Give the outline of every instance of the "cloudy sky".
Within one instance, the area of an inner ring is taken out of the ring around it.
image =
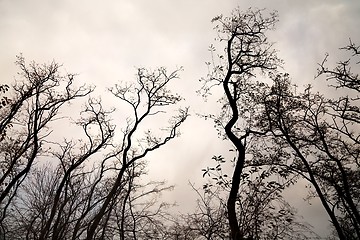
[[[192,115],[182,130],[182,136],[155,155],[150,164],[150,174],[161,179],[167,179],[170,184],[176,184],[177,190],[167,196],[184,208],[195,200],[190,197],[184,198],[184,191],[189,191],[188,180],[201,185],[201,168],[207,165],[212,155],[228,151],[228,145],[216,139],[216,133],[211,123],[196,117],[196,113],[217,110],[213,102],[204,102],[195,92],[200,86],[198,80],[208,72],[205,63],[210,57],[208,47],[216,36],[210,19],[219,14],[228,15],[232,9],[238,6],[243,9],[250,7],[266,8],[279,11],[280,19],[276,31],[270,35],[285,62],[285,69],[299,85],[312,82],[316,71],[316,64],[322,60],[326,52],[330,53],[333,62],[339,54],[338,48],[347,44],[350,36],[355,43],[360,43],[360,0],[247,0],[180,0],[110,0],[106,1],[80,0],[47,1],[43,0],[0,0],[0,83],[10,82],[18,71],[14,65],[15,56],[20,53],[28,60],[34,60],[41,63],[53,60],[64,65],[66,71],[79,74],[78,81],[96,85],[100,96],[106,88],[122,80],[133,80],[136,67],[150,67],[165,66],[170,70],[183,66],[184,70],[181,74],[181,78],[174,86],[174,90],[186,98],[184,105],[190,105]],[[322,222],[319,226],[320,232],[326,231],[326,218],[324,222],[322,209],[316,203],[300,212],[313,223]],[[299,193],[292,193],[299,198],[295,202],[301,205],[303,195]]]

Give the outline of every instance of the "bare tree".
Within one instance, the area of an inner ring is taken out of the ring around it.
[[[326,112],[328,121],[324,122],[325,128],[318,132],[321,137],[321,150],[327,157],[330,164],[324,164],[329,170],[333,171],[331,176],[324,172],[320,172],[320,177],[324,184],[332,189],[327,188],[327,194],[337,203],[336,207],[341,214],[338,218],[344,233],[348,239],[353,239],[360,238],[360,192],[358,187],[360,183],[360,162],[359,157],[360,153],[359,144],[360,146],[359,136],[360,110],[359,106],[360,96],[360,84],[359,73],[352,70],[357,69],[360,54],[358,46],[350,40],[349,44],[341,49],[348,51],[351,55],[347,60],[339,62],[333,70],[329,70],[325,65],[328,55],[320,65],[318,72],[318,76],[325,76],[327,80],[335,83],[331,83],[330,87],[345,90],[346,94],[339,97],[328,100]]]
[[[230,17],[219,16],[213,19],[216,24],[216,29],[218,32],[218,41],[226,41],[225,54],[214,56],[216,48],[212,45],[210,49],[213,53],[213,61],[207,64],[212,67],[207,78],[202,80],[205,82],[202,90],[205,95],[215,86],[221,85],[225,95],[222,100],[223,106],[220,116],[207,116],[214,119],[216,123],[225,130],[225,137],[231,141],[235,147],[237,156],[234,165],[234,171],[232,175],[231,186],[227,203],[227,211],[231,234],[231,239],[243,239],[244,235],[239,226],[239,218],[236,211],[236,204],[238,196],[242,173],[245,165],[247,140],[253,132],[248,131],[252,125],[252,111],[256,111],[256,106],[251,106],[251,103],[245,107],[238,103],[249,101],[256,92],[261,86],[256,80],[256,74],[274,71],[281,62],[276,56],[276,54],[268,40],[266,32],[274,28],[274,24],[278,21],[276,12],[272,12],[266,17],[263,16],[263,11],[249,9],[243,12],[236,8]]]
[[[114,142],[115,126],[110,119],[114,110],[106,111],[100,101],[90,97],[80,113],[80,118],[74,123],[82,130],[83,135],[78,134],[77,139],[51,140],[49,136],[52,130],[50,123],[60,117],[59,109],[64,104],[76,98],[88,95],[93,89],[82,86],[77,89],[72,88],[74,75],[61,76],[58,72],[59,67],[55,62],[48,65],[39,65],[32,62],[27,68],[23,58],[19,57],[17,63],[20,67],[22,76],[25,80],[14,85],[14,93],[10,92],[11,88],[1,85],[1,141],[2,169],[1,182],[5,187],[1,190],[2,236],[14,239],[111,239],[115,238],[124,239],[129,236],[136,238],[146,238],[150,236],[164,235],[166,227],[162,221],[167,215],[166,210],[169,205],[164,203],[158,205],[156,200],[161,192],[171,189],[162,182],[152,182],[145,184],[137,180],[144,174],[144,158],[151,152],[164,145],[179,134],[179,127],[188,116],[188,109],[180,109],[178,114],[169,120],[169,126],[153,132],[146,129],[147,119],[155,118],[165,113],[166,106],[169,112],[182,99],[177,95],[173,95],[167,87],[170,81],[178,77],[179,69],[169,74],[164,67],[153,71],[138,69],[137,82],[115,87],[109,91],[130,107],[132,116],[127,118],[119,143]],[[32,170],[31,166],[38,162],[42,164]],[[6,97],[9,89],[9,95],[14,94],[14,98]]]
[[[0,224],[4,220],[7,208],[16,194],[17,190],[29,172],[37,157],[46,153],[46,138],[52,133],[49,129],[50,123],[58,119],[60,108],[65,104],[72,102],[74,99],[87,96],[93,89],[83,86],[76,88],[74,85],[74,74],[61,75],[59,71],[60,66],[53,62],[49,64],[39,65],[33,62],[27,66],[23,57],[19,56],[16,63],[20,67],[19,79],[16,84],[10,87],[6,86],[2,86],[3,92],[8,90],[10,97],[2,96],[2,107],[0,110],[0,134],[2,137],[0,150],[1,160],[0,164],[1,168],[0,183],[2,187],[0,194],[0,201],[1,209]]]
[[[108,227],[113,230],[108,232],[114,234],[120,239],[164,239],[167,233],[167,225],[172,217],[167,211],[169,207],[174,205],[161,201],[160,197],[163,192],[172,190],[174,186],[167,186],[164,181],[152,181],[145,183],[139,178],[144,177],[146,164],[143,162],[139,162],[130,169],[128,169],[128,173],[131,178],[126,184],[125,191],[120,199],[115,206],[113,213],[110,217]]]
[[[325,67],[327,56],[320,66],[318,76],[325,75],[329,81],[336,80],[332,87],[343,88],[353,91],[347,95],[329,99],[319,93],[313,93],[310,85],[304,91],[297,94],[287,74],[277,74],[272,76],[273,84],[263,95],[264,108],[263,115],[257,125],[262,127],[264,131],[271,131],[277,144],[290,153],[287,162],[278,161],[278,165],[287,165],[288,170],[300,175],[307,180],[314,188],[312,195],[319,198],[327,213],[340,239],[356,239],[360,237],[359,220],[359,153],[359,112],[358,103],[359,99],[358,92],[358,75],[350,71],[351,60],[343,61],[332,71]],[[357,47],[351,42],[345,49],[352,51],[354,57],[358,56]]]
[[[108,119],[109,112],[104,111],[100,103],[93,100],[90,98],[82,115],[84,115],[78,123],[82,127],[87,138],[86,141],[78,145],[72,141],[66,141],[65,144],[58,144],[61,151],[53,153],[54,157],[60,162],[61,176],[58,187],[57,186],[51,206],[50,214],[47,218],[45,227],[43,228],[39,237],[41,239],[48,238],[49,234],[55,239],[64,238],[61,234],[65,234],[66,232],[62,226],[74,212],[75,214],[79,205],[69,206],[68,201],[71,201],[70,204],[74,204],[74,200],[71,199],[79,194],[80,194],[77,184],[86,177],[85,165],[93,155],[97,154],[108,146],[111,146],[110,141],[114,134],[114,127]],[[91,131],[99,132],[96,134],[92,134]],[[65,210],[68,205],[69,208],[66,212]]]
[[[112,177],[99,180],[94,168],[85,172],[85,168],[78,168],[67,180],[64,187],[61,186],[65,173],[60,163],[58,167],[47,165],[34,169],[19,190],[21,194],[11,204],[5,223],[7,227],[6,237],[13,239],[83,239],[87,228],[93,216],[101,205],[105,196],[102,192],[111,186]],[[141,163],[128,172],[122,183],[122,191],[118,196],[113,211],[104,224],[99,235],[100,239],[119,239],[123,236],[133,239],[162,239],[167,234],[166,221],[171,218],[166,209],[172,205],[158,201],[162,191],[172,190],[172,186],[166,186],[164,182],[153,182],[143,183],[138,179],[143,176],[146,165]],[[48,232],[45,237],[41,235],[44,231]],[[55,217],[50,222],[52,213]],[[54,214],[53,206],[57,206]],[[61,191],[60,197],[56,196]]]
[[[180,96],[174,95],[167,87],[170,81],[178,77],[179,69],[169,74],[163,67],[151,72],[144,69],[138,69],[136,84],[130,84],[123,86],[117,86],[110,91],[122,101],[130,106],[133,114],[132,118],[128,120],[128,125],[124,133],[122,147],[115,155],[118,160],[115,180],[112,184],[110,189],[106,194],[105,200],[89,226],[86,239],[93,239],[102,220],[113,211],[115,202],[114,201],[118,196],[125,173],[131,166],[145,157],[151,152],[159,148],[178,135],[178,129],[182,123],[186,120],[188,113],[188,109],[180,109],[178,115],[169,120],[170,126],[163,129],[166,135],[163,137],[156,137],[150,130],[146,131],[143,138],[137,142],[140,147],[136,147],[136,136],[145,120],[163,113],[165,108],[176,104],[181,100]],[[124,240],[124,232],[122,232],[120,238]]]

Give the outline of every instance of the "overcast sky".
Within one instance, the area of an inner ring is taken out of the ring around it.
[[[210,57],[208,47],[216,36],[210,19],[219,14],[227,15],[237,6],[244,10],[251,6],[279,11],[280,19],[276,31],[270,35],[285,62],[285,69],[299,85],[312,82],[316,71],[316,64],[322,60],[326,52],[330,52],[332,60],[336,60],[339,53],[338,48],[347,44],[350,36],[355,43],[360,43],[360,0],[254,0],[250,1],[220,0],[110,0],[106,1],[74,0],[53,1],[39,0],[0,0],[0,82],[10,82],[14,77],[17,70],[14,65],[15,55],[22,53],[27,60],[34,60],[41,63],[54,60],[64,65],[66,71],[79,74],[78,81],[96,85],[99,95],[107,88],[122,80],[133,80],[136,67],[151,67],[164,66],[171,70],[181,66],[185,67],[175,89],[187,99],[183,105],[191,105],[192,116],[182,130],[182,136],[159,152],[150,164],[150,173],[159,178],[167,179],[170,184],[176,184],[177,188],[169,197],[183,207],[195,200],[188,197],[184,198],[184,191],[191,191],[187,184],[189,180],[201,186],[201,168],[208,164],[212,155],[227,152],[229,146],[217,139],[211,122],[206,122],[196,117],[195,112],[216,111],[211,103],[206,103],[194,93],[200,86],[198,80],[208,72],[205,63]],[[323,220],[323,210],[315,204],[311,207],[299,213],[311,218],[313,224]],[[296,202],[300,204],[303,196],[299,193],[293,193],[300,199]],[[319,226],[321,232],[326,231],[325,223]]]

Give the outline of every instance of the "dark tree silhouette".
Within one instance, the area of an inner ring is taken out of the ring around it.
[[[353,71],[353,69],[358,69],[360,52],[358,46],[350,40],[349,44],[341,49],[348,51],[351,55],[347,60],[339,62],[333,70],[329,70],[325,65],[327,56],[321,64],[318,70],[318,76],[325,76],[327,80],[331,82],[331,87],[345,91],[347,95],[344,95],[336,99],[329,99],[326,113],[329,120],[325,124],[325,130],[321,132],[322,150],[329,160],[330,164],[324,164],[324,167],[331,165],[329,170],[334,171],[329,177],[328,173],[320,172],[320,178],[328,188],[326,188],[326,193],[336,203],[335,206],[341,214],[337,216],[345,236],[349,239],[356,239],[360,238],[360,192],[359,188],[360,184],[360,162],[359,158],[360,150],[359,132],[360,116],[360,110],[359,106],[360,96],[360,82],[359,73]]]
[[[0,204],[1,206],[0,225],[6,216],[6,211],[10,203],[16,194],[18,188],[25,179],[36,159],[38,157],[46,152],[46,138],[52,133],[49,129],[50,123],[57,120],[58,114],[64,104],[72,102],[74,99],[83,97],[91,93],[93,89],[83,86],[76,88],[73,82],[74,74],[61,75],[59,72],[59,65],[53,62],[49,64],[39,65],[33,62],[27,66],[23,57],[19,56],[16,63],[20,69],[18,82],[12,86],[1,86],[2,92],[9,91],[9,97],[3,96],[0,112],[0,127],[1,143],[0,152],[1,160],[0,165],[1,169],[0,180],[1,189],[0,196]]]
[[[120,150],[113,155],[118,159],[117,168],[117,175],[113,184],[107,193],[102,205],[89,226],[86,239],[93,239],[100,224],[102,219],[113,211],[114,201],[117,197],[124,175],[128,168],[148,155],[147,154],[159,148],[178,135],[178,127],[186,120],[188,113],[188,109],[180,109],[178,115],[169,120],[170,126],[164,129],[166,135],[163,138],[154,136],[150,131],[146,131],[144,138],[137,142],[141,148],[136,148],[136,136],[145,120],[160,114],[164,113],[164,108],[177,104],[181,100],[181,96],[173,95],[167,87],[171,80],[178,78],[178,70],[168,74],[165,68],[160,68],[155,71],[151,72],[144,69],[138,69],[137,78],[137,83],[123,86],[117,86],[110,91],[122,101],[129,105],[133,114],[132,118],[128,120],[128,125],[125,130]],[[120,239],[125,239],[123,231]]]
[[[177,78],[180,69],[168,74],[164,67],[153,71],[138,69],[137,82],[118,86],[110,90],[117,98],[130,107],[130,115],[126,120],[126,125],[122,132],[119,143],[114,141],[115,127],[111,119],[114,109],[109,111],[105,110],[100,100],[89,97],[74,124],[82,131],[77,133],[76,139],[55,140],[49,137],[54,125],[49,124],[56,120],[61,121],[67,120],[59,111],[62,105],[92,92],[93,88],[80,87],[73,90],[74,75],[60,76],[58,64],[42,65],[32,63],[27,67],[23,58],[19,56],[18,63],[24,80],[16,83],[13,88],[1,86],[1,150],[1,166],[2,170],[1,181],[3,188],[0,193],[2,237],[16,239],[106,239],[115,237],[120,239],[161,237],[167,234],[165,223],[168,218],[166,210],[170,205],[156,201],[161,192],[173,189],[162,182],[154,182],[144,183],[138,179],[145,174],[144,158],[151,152],[159,148],[178,135],[180,126],[188,116],[188,109],[179,109],[177,115],[168,120],[169,126],[155,131],[147,130],[147,119],[162,117],[161,124],[166,109],[174,106],[182,99],[177,95],[172,94],[168,87],[170,81]]]
[[[11,239],[82,239],[86,236],[86,230],[92,218],[101,204],[105,196],[104,191],[110,188],[113,181],[112,177],[104,178],[99,181],[95,168],[85,172],[85,168],[80,168],[66,180],[65,187],[60,187],[66,173],[60,165],[56,168],[50,165],[40,167],[35,167],[19,190],[21,194],[11,204],[5,223],[7,227],[6,236]],[[160,195],[163,191],[171,190],[172,186],[166,186],[164,182],[149,182],[145,184],[138,180],[144,176],[145,163],[140,163],[127,172],[122,184],[122,189],[117,198],[114,209],[98,233],[98,237],[104,239],[119,239],[123,235],[126,239],[131,238],[136,239],[161,238],[166,235],[167,231],[165,224],[170,217],[166,210],[170,205],[163,202],[158,202]],[[56,204],[55,216],[53,221],[48,221]],[[48,231],[46,238],[41,236],[43,231]],[[55,199],[59,191],[61,196]]]
[[[256,74],[274,71],[281,62],[277,57],[275,51],[265,35],[267,31],[273,29],[278,17],[275,11],[264,17],[262,10],[249,9],[243,12],[236,8],[230,17],[219,16],[213,19],[216,25],[215,29],[219,32],[217,40],[221,42],[226,41],[225,55],[217,55],[215,59],[220,61],[216,63],[213,55],[213,61],[208,63],[212,68],[207,78],[202,80],[205,82],[202,92],[206,95],[214,86],[221,85],[225,95],[222,100],[223,106],[222,111],[220,116],[207,116],[215,119],[216,123],[225,129],[225,137],[232,142],[236,150],[237,155],[231,181],[231,186],[227,203],[227,211],[231,234],[231,239],[244,239],[245,233],[241,231],[239,224],[239,217],[236,212],[236,204],[238,196],[242,173],[245,165],[246,155],[247,140],[252,133],[249,129],[251,125],[252,111],[257,110],[250,104],[244,107],[239,105],[240,102],[250,100],[252,95],[256,94],[257,89],[261,88],[256,80]],[[215,47],[211,45],[210,49],[215,55]]]
[[[327,58],[320,64],[318,76],[325,76],[331,83],[331,87],[346,89],[345,94],[337,98],[327,98],[319,93],[313,93],[310,85],[301,93],[296,93],[294,88],[290,81],[289,76],[280,74],[273,76],[273,85],[264,96],[264,114],[259,122],[262,127],[271,131],[278,144],[285,148],[290,148],[292,163],[288,160],[287,164],[290,170],[301,174],[314,188],[313,194],[319,198],[327,213],[340,239],[356,239],[360,238],[359,207],[359,149],[359,110],[358,103],[359,99],[358,74],[353,73],[349,66],[354,62],[350,59],[358,56],[357,47],[351,42],[345,49],[352,51],[352,57],[348,60],[339,62],[338,66],[333,70],[329,70],[325,65]]]
[[[290,184],[300,177],[306,179],[314,187],[313,196],[319,197],[340,239],[355,239],[359,238],[359,145],[359,95],[359,75],[353,71],[358,65],[359,47],[350,41],[349,45],[343,49],[350,51],[352,55],[347,61],[340,61],[332,71],[325,66],[328,56],[319,64],[318,77],[323,76],[331,83],[330,87],[340,90],[343,95],[338,98],[328,98],[319,93],[314,93],[311,86],[307,86],[303,92],[299,91],[291,81],[289,75],[278,72],[277,67],[281,64],[265,35],[267,30],[272,29],[277,20],[276,13],[271,13],[269,17],[263,17],[261,10],[250,10],[243,12],[236,10],[231,17],[225,18],[221,16],[214,18],[219,35],[217,40],[226,42],[225,55],[217,54],[214,46],[209,47],[213,57],[211,62],[207,63],[210,67],[210,73],[204,80],[204,86],[201,90],[205,96],[216,86],[223,86],[224,96],[220,101],[223,105],[219,115],[206,115],[205,117],[213,119],[222,136],[232,142],[235,148],[234,170],[231,180],[226,181],[230,188],[227,204],[227,212],[232,239],[259,238],[256,232],[249,235],[249,229],[243,227],[248,224],[259,227],[257,223],[251,224],[252,218],[247,213],[235,210],[240,193],[246,192],[251,198],[248,191],[241,189],[248,173],[246,168],[266,167],[260,175],[267,173],[265,178],[278,176],[284,180],[273,181],[282,188],[287,187],[285,179],[293,179]],[[259,190],[252,198],[261,199],[261,188],[271,182],[250,180],[245,187]],[[214,179],[224,185],[224,178],[217,174]],[[204,175],[218,169],[217,167],[205,169]]]
[[[283,196],[283,190],[293,184],[297,176],[279,178],[279,173],[283,174],[282,169],[274,165],[270,167],[264,164],[254,163],[253,159],[246,161],[244,166],[236,202],[236,212],[238,217],[239,227],[244,239],[313,239],[318,237],[311,229],[311,225],[301,222],[301,218],[297,215],[296,210],[288,204]],[[213,156],[216,166],[203,169],[205,177],[209,177],[209,181],[203,187],[204,195],[201,199],[207,199],[203,201],[201,210],[211,216],[210,219],[220,219],[220,216],[226,217],[226,196],[230,192],[231,186],[231,180],[225,172],[228,168],[227,163],[222,156]],[[215,221],[218,229],[216,233],[225,236],[229,236],[229,228],[226,222]],[[265,157],[264,153],[261,157],[258,153],[256,159]],[[224,239],[225,237],[216,237],[211,239]],[[264,159],[265,162],[269,161]]]
[[[360,239],[360,160],[359,133],[360,113],[359,102],[360,82],[358,72],[360,47],[351,41],[344,49],[351,57],[331,68],[327,67],[329,55],[319,64],[316,81],[326,81],[333,95],[315,92],[311,86],[299,87],[292,84],[289,74],[278,72],[282,63],[267,36],[268,31],[273,30],[278,18],[277,13],[250,9],[243,11],[235,9],[230,17],[217,16],[213,20],[218,36],[216,46],[223,44],[224,52],[218,54],[215,45],[210,46],[212,60],[208,62],[209,72],[200,91],[205,97],[219,86],[224,96],[218,101],[223,105],[218,115],[204,115],[214,121],[220,136],[232,143],[231,154],[234,158],[229,161],[222,155],[213,157],[214,166],[203,169],[203,174],[208,180],[201,190],[191,185],[198,196],[195,212],[178,216],[170,215],[167,209],[173,205],[159,201],[161,193],[174,188],[162,182],[151,181],[145,182],[141,179],[146,173],[146,157],[178,136],[180,127],[189,115],[188,108],[176,110],[182,98],[169,90],[170,83],[179,77],[180,68],[170,73],[163,67],[153,71],[137,68],[136,81],[116,85],[108,90],[123,111],[120,118],[125,118],[125,125],[120,129],[113,123],[120,120],[116,109],[106,110],[101,100],[90,97],[94,87],[77,86],[74,74],[61,74],[59,65],[54,62],[41,65],[32,62],[28,66],[20,55],[16,63],[20,69],[19,78],[14,85],[0,85],[0,239],[122,239],[253,239],[300,239],[317,238],[308,225],[300,221],[295,210],[284,199],[283,191],[300,179],[306,179],[311,187],[309,199],[318,197],[333,225],[335,239]],[[73,111],[71,126],[79,130],[74,137],[54,140],[52,132],[60,122],[69,124],[69,118],[62,112],[64,105],[88,97],[79,113]],[[177,112],[168,118],[164,117],[171,111]]]

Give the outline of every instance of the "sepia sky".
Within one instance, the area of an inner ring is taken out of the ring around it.
[[[285,63],[284,68],[300,86],[314,81],[317,65],[323,58],[326,52],[330,53],[329,63],[333,63],[340,55],[338,48],[346,45],[351,37],[355,43],[360,44],[360,0],[354,0],[236,0],[111,0],[106,1],[86,0],[66,0],[58,1],[36,0],[0,0],[0,83],[7,83],[13,80],[17,70],[14,64],[15,56],[21,52],[27,61],[34,60],[40,63],[54,60],[62,64],[67,72],[78,73],[77,80],[97,86],[97,94],[106,100],[105,89],[122,80],[130,81],[134,79],[136,67],[154,68],[160,66],[173,70],[180,66],[184,67],[181,77],[174,85],[173,89],[186,98],[182,106],[190,106],[192,115],[184,125],[181,137],[151,156],[149,160],[150,175],[157,179],[166,179],[171,184],[176,184],[176,191],[166,195],[171,201],[176,201],[182,211],[193,204],[195,196],[189,193],[188,181],[195,182],[198,187],[202,184],[201,168],[211,164],[211,156],[227,153],[229,148],[228,143],[218,140],[212,122],[196,117],[196,113],[217,112],[216,98],[205,103],[195,92],[200,88],[199,79],[207,74],[206,62],[211,58],[207,50],[216,35],[212,28],[211,19],[218,14],[228,15],[237,6],[244,10],[249,7],[266,8],[270,10],[278,10],[280,17],[276,29],[270,36]],[[321,234],[327,231],[327,222],[321,207],[315,202],[309,207],[302,207],[299,213],[316,226]],[[290,195],[295,205],[304,206],[305,191],[295,189]]]

